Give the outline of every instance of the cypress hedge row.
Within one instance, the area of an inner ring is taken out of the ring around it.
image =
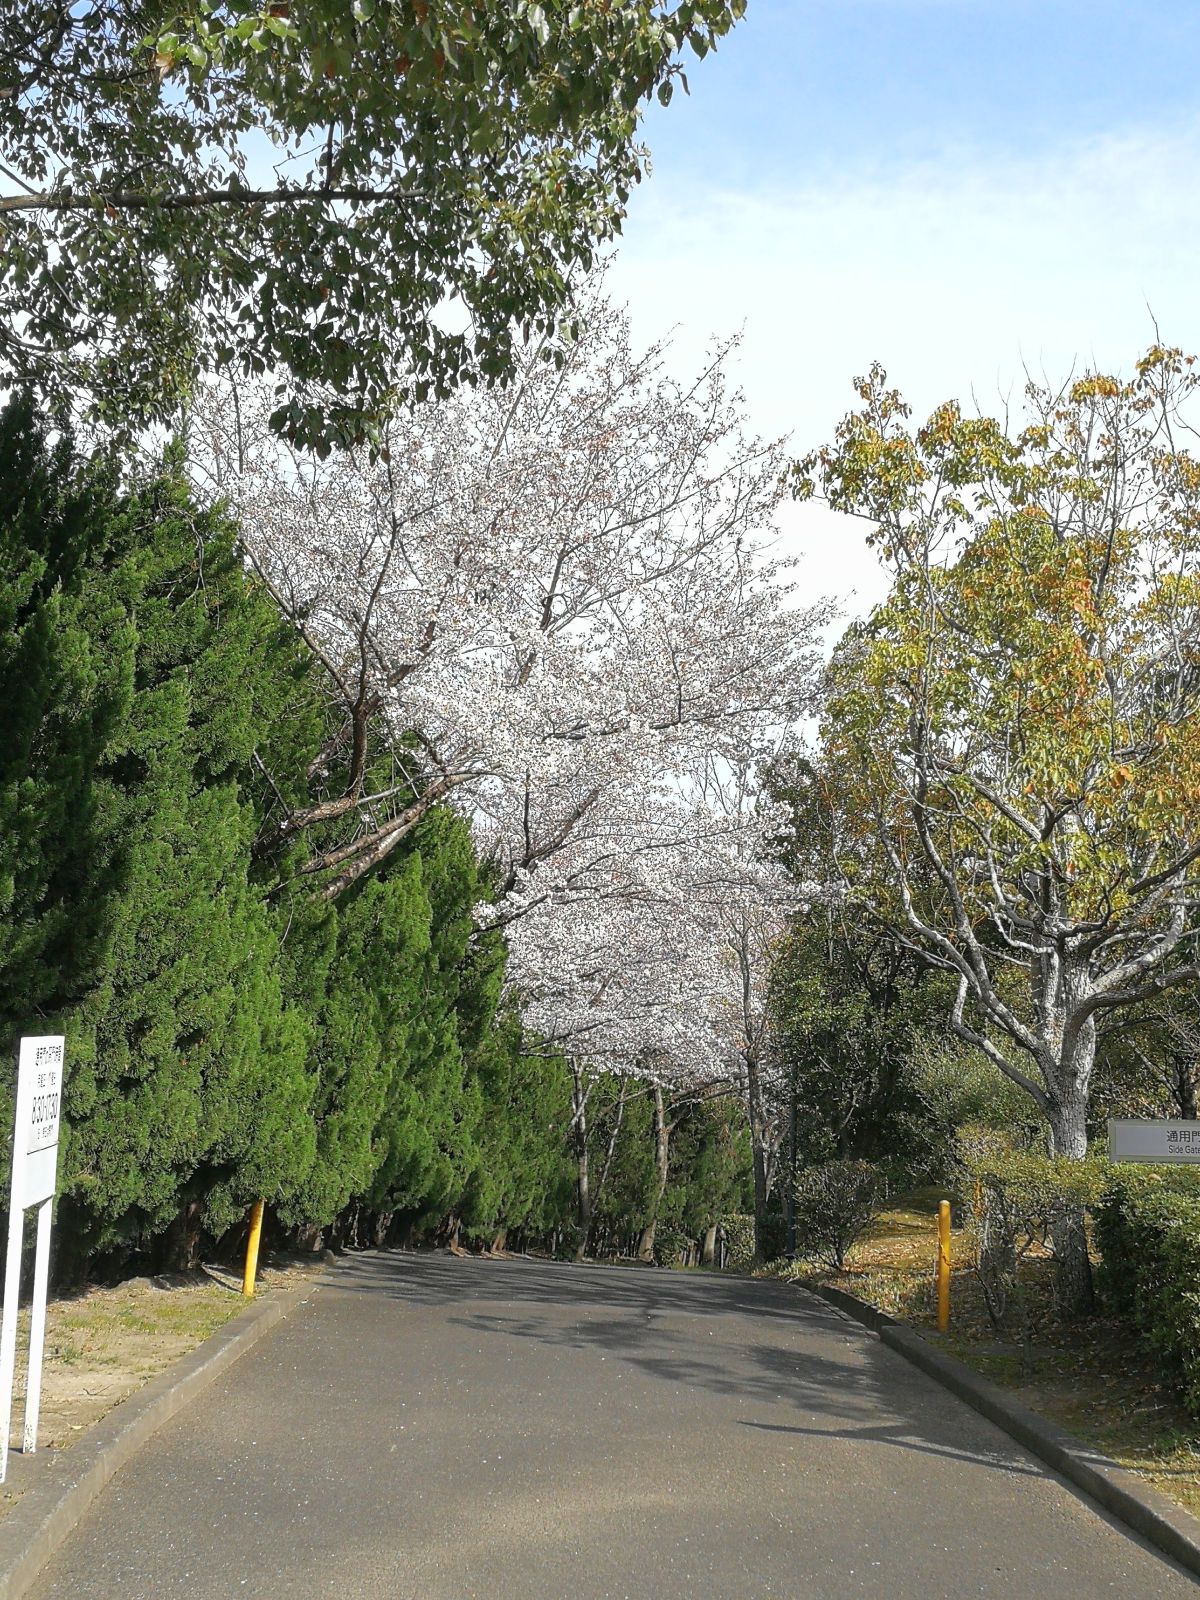
[[[234,1249],[249,1204],[265,1197],[275,1229],[302,1243],[441,1237],[570,1245],[576,1207],[568,1077],[562,1059],[524,1035],[518,1013],[503,999],[505,950],[499,936],[476,933],[473,910],[489,890],[464,820],[446,810],[431,810],[401,850],[330,905],[299,870],[309,846],[278,826],[289,807],[313,801],[313,773],[331,736],[318,668],[242,562],[232,521],[195,503],[176,458],[131,487],[109,462],[80,459],[69,441],[50,442],[30,403],[14,401],[0,415],[0,840],[0,1051],[26,1031],[62,1032],[68,1037],[55,1272],[61,1282],[96,1272],[187,1265],[213,1246]],[[610,1248],[628,1247],[653,1209],[700,1232],[722,1210],[744,1206],[748,1164],[740,1118],[730,1105],[694,1107],[677,1134],[669,1192],[656,1196],[648,1104],[638,1099],[622,1124],[596,1117],[612,1174],[600,1228]],[[0,1075],[0,1126],[12,1126],[12,1067]],[[315,846],[335,848],[352,821],[326,824]],[[601,1085],[598,1105],[617,1103],[616,1085]]]
[[[58,1232],[60,1278],[100,1259],[180,1264],[239,1223],[251,1201],[264,1195],[279,1225],[301,1238],[327,1228],[378,1239],[400,1220],[415,1229],[445,1218],[478,1238],[507,1229],[549,1234],[571,1210],[571,1173],[562,1138],[569,1107],[562,1063],[527,1049],[517,1018],[500,1008],[504,952],[498,940],[472,938],[472,908],[487,892],[465,823],[447,812],[431,813],[403,852],[332,907],[295,876],[297,849],[271,846],[267,807],[300,795],[326,730],[316,671],[238,558],[234,526],[194,504],[177,469],[127,490],[105,464],[79,462],[68,443],[49,445],[30,405],[15,402],[0,416],[0,703],[7,709],[0,751],[0,1034],[62,1030],[68,1038]],[[11,1118],[11,1070],[0,1115]]]

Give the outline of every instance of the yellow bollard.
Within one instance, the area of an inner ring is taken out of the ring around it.
[[[937,1328],[941,1334],[948,1330],[950,1314],[951,1221],[950,1201],[944,1200],[939,1203],[938,1216],[938,1242],[936,1275],[937,1295]]]
[[[260,1199],[254,1205],[251,1212],[250,1225],[245,1261],[242,1291],[244,1297],[253,1297],[255,1290],[255,1282],[264,1211],[264,1201]]]

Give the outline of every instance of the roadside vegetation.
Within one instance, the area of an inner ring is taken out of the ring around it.
[[[1108,1305],[1084,1326],[1061,1315],[1055,1300],[1052,1258],[1040,1249],[1025,1262],[1021,1276],[1022,1313],[1019,1327],[996,1328],[978,1272],[977,1245],[970,1221],[952,1234],[951,1325],[945,1337],[937,1332],[934,1281],[937,1203],[946,1193],[933,1187],[907,1193],[873,1219],[849,1250],[842,1270],[808,1259],[771,1269],[792,1282],[837,1287],[905,1322],[992,1381],[1009,1390],[1026,1406],[1142,1476],[1191,1512],[1200,1514],[1200,1428],[1183,1403],[1180,1387],[1147,1353],[1134,1328]]]

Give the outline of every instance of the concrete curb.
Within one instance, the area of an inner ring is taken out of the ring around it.
[[[1138,1476],[1029,1410],[962,1362],[936,1348],[907,1325],[840,1289],[805,1285],[806,1291],[829,1303],[877,1334],[881,1340],[1024,1446],[1031,1453],[1089,1496],[1165,1555],[1200,1578],[1200,1521],[1143,1482]]]
[[[295,1308],[317,1291],[326,1275],[320,1274],[307,1283],[250,1305],[186,1356],[133,1393],[91,1427],[78,1443],[63,1451],[41,1452],[27,1463],[31,1479],[10,1512],[0,1520],[0,1600],[20,1600],[55,1550],[61,1545],[118,1470],[161,1425],[173,1417]],[[22,1460],[19,1455],[9,1461],[19,1470]]]

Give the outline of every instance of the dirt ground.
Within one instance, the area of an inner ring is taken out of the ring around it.
[[[134,1278],[112,1287],[91,1287],[48,1303],[38,1451],[67,1449],[115,1405],[188,1353],[245,1306],[239,1274],[211,1266],[193,1274]],[[266,1297],[315,1275],[322,1269],[320,1258],[271,1258],[260,1266],[256,1294]],[[23,1310],[19,1321],[17,1371],[10,1431],[11,1448],[20,1450],[23,1425],[29,1311]],[[10,1483],[0,1494],[0,1512],[12,1503],[21,1489]]]

